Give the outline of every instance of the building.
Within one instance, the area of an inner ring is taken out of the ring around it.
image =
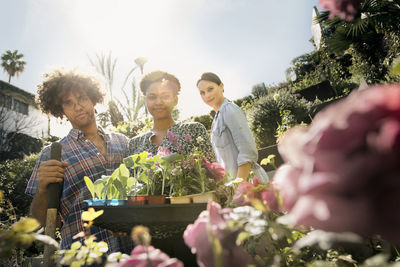
[[[46,138],[50,136],[56,136],[60,137],[65,136],[68,132],[70,127],[60,120],[42,113],[35,102],[35,95],[10,84],[0,80],[0,133],[5,134],[12,132],[17,132],[25,134],[35,138]]]

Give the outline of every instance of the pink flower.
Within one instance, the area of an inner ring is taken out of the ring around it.
[[[222,248],[221,258],[222,260],[222,266],[230,267],[241,266],[246,266],[252,262],[250,255],[241,246],[237,246],[235,242],[240,229],[230,229],[228,225],[229,213],[233,210],[229,209],[221,209],[221,206],[217,202],[210,201],[208,204],[207,210],[202,212],[194,224],[190,224],[186,229],[183,236],[186,244],[192,249],[192,252],[197,254],[197,262],[200,267],[213,267],[216,259],[215,252],[213,248],[212,238],[216,238],[219,242]]]
[[[269,183],[268,188],[268,189],[262,191],[261,194],[261,200],[272,210],[276,211],[280,210],[279,203],[278,199],[277,198],[273,183]]]
[[[212,163],[203,160],[204,163],[206,167],[207,175],[208,177],[212,177],[216,182],[222,181],[221,180],[225,177],[226,171],[222,166],[222,165],[216,162]]]
[[[172,131],[168,131],[167,133],[167,137],[170,143],[171,144],[177,145],[176,144],[178,143],[178,139],[177,138],[173,133]]]
[[[152,266],[157,267],[183,267],[183,263],[175,258],[169,258],[169,256],[158,249],[156,249],[152,246],[148,246],[148,253],[146,253],[146,247],[138,244],[132,251],[129,259],[122,260],[118,263],[107,264],[106,267],[148,267],[150,262]]]
[[[157,155],[164,156],[166,156],[171,154],[173,153],[169,151],[168,147],[158,147],[158,150]]]
[[[254,198],[262,200],[269,208],[276,211],[279,209],[273,184],[271,183],[266,185],[261,182],[258,177],[254,177],[253,181],[251,182],[244,181],[239,184],[234,196],[232,202],[238,206],[251,205],[251,201],[250,200]]]
[[[319,0],[319,4],[322,9],[325,9],[330,11],[330,18],[337,16],[341,18],[349,21],[354,19],[355,16],[360,8],[361,4],[364,0]]]
[[[191,138],[190,134],[186,134],[184,138],[186,142],[192,142],[192,138]]]
[[[341,232],[349,231],[367,236],[379,234],[388,240],[400,244],[400,232],[397,228],[400,224],[400,214],[397,210],[400,202],[400,84],[392,85],[378,86],[354,93],[345,99],[328,107],[319,113],[308,128],[302,127],[291,130],[283,138],[279,146],[279,150],[286,164],[279,168],[274,178],[274,185],[278,189],[283,201],[284,208],[290,211],[289,216],[295,223],[307,225],[324,230]]]

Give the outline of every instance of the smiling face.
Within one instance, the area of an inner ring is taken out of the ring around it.
[[[94,105],[88,96],[84,93],[71,91],[67,96],[63,97],[62,101],[62,105],[63,113],[72,124],[73,128],[77,129],[82,130],[96,123],[95,118]]]
[[[201,80],[197,85],[198,89],[203,101],[208,105],[212,107],[213,109],[217,111],[220,106],[221,106],[224,100],[224,94],[223,96],[224,87],[223,82],[219,85],[213,82],[205,80]]]
[[[150,85],[146,91],[145,100],[146,106],[149,112],[155,120],[160,119],[167,119],[172,118],[172,111],[178,102],[178,98],[177,94],[178,90],[178,86],[174,82],[167,80],[155,82]]]

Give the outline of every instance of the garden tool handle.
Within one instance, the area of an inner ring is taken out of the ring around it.
[[[51,238],[55,239],[55,234],[59,202],[60,195],[61,183],[52,183],[48,185],[48,198],[46,219],[45,234]],[[54,259],[52,259],[52,255],[54,254],[55,250],[54,246],[49,245],[45,245],[44,250],[44,267],[50,267],[55,266]],[[61,161],[61,144],[57,142],[53,142],[51,146],[50,159]]]

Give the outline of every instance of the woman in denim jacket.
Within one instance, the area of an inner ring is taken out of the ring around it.
[[[267,173],[264,170],[257,162],[258,158],[258,153],[254,139],[248,125],[244,112],[235,104],[226,99],[223,94],[224,90],[224,85],[216,74],[210,72],[202,73],[201,77],[197,82],[197,86],[204,102],[215,110],[216,114],[213,121],[212,128],[211,141],[218,160],[230,174],[233,179],[237,177],[247,180],[250,172],[253,171],[258,178],[265,183],[269,180]]]

